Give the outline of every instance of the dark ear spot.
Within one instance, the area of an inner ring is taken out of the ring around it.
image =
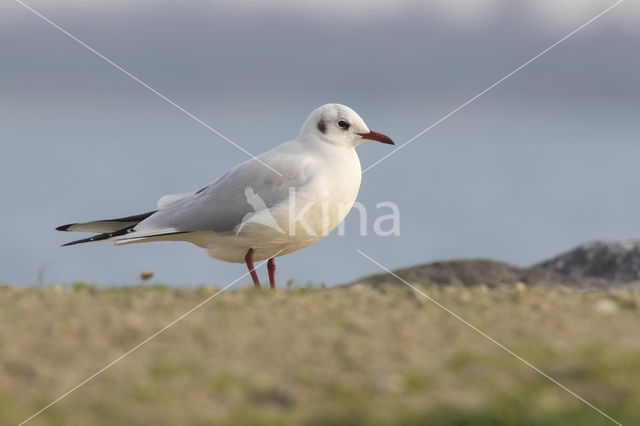
[[[325,121],[321,119],[322,120],[318,121],[317,126],[318,130],[322,133],[326,133],[326,125]]]

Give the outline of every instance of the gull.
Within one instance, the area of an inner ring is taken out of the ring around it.
[[[120,218],[68,224],[55,228],[60,231],[94,232],[98,235],[66,243],[65,246],[98,241],[112,241],[117,245],[157,241],[187,241],[207,250],[209,256],[222,261],[246,264],[256,288],[261,287],[253,262],[267,259],[270,288],[275,289],[275,257],[291,253],[315,243],[334,230],[345,217],[355,202],[361,182],[361,165],[355,148],[366,140],[395,145],[389,137],[369,129],[361,117],[351,108],[338,104],[326,104],[314,110],[305,121],[296,139],[282,144],[229,170],[217,180],[199,190],[181,194],[164,195],[158,202],[156,210]]]

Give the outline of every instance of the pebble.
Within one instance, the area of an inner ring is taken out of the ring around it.
[[[593,307],[594,311],[600,314],[609,315],[615,314],[619,309],[616,303],[610,299],[601,299],[594,303]]]

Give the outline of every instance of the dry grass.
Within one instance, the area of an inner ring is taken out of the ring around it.
[[[478,425],[609,424],[607,420],[425,299],[403,288],[373,289],[355,285],[347,288],[255,292],[251,289],[228,290],[30,422],[34,425],[264,424],[309,425],[385,424]],[[42,289],[5,286],[0,289],[0,424],[16,424],[214,292],[212,288],[189,290],[162,287],[106,289],[77,285]],[[489,289],[481,287],[471,289],[426,287],[430,295],[626,425],[640,423],[640,295],[637,290],[580,292],[564,288],[530,288],[520,287]]]

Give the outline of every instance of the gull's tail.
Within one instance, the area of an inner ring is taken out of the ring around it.
[[[137,224],[154,214],[157,210],[141,214],[119,218],[106,220],[102,220],[80,223],[74,223],[57,227],[56,230],[61,231],[86,232],[94,232],[99,234],[92,237],[82,239],[63,244],[63,246],[67,246],[82,243],[105,240],[125,235],[135,231],[134,229]]]

